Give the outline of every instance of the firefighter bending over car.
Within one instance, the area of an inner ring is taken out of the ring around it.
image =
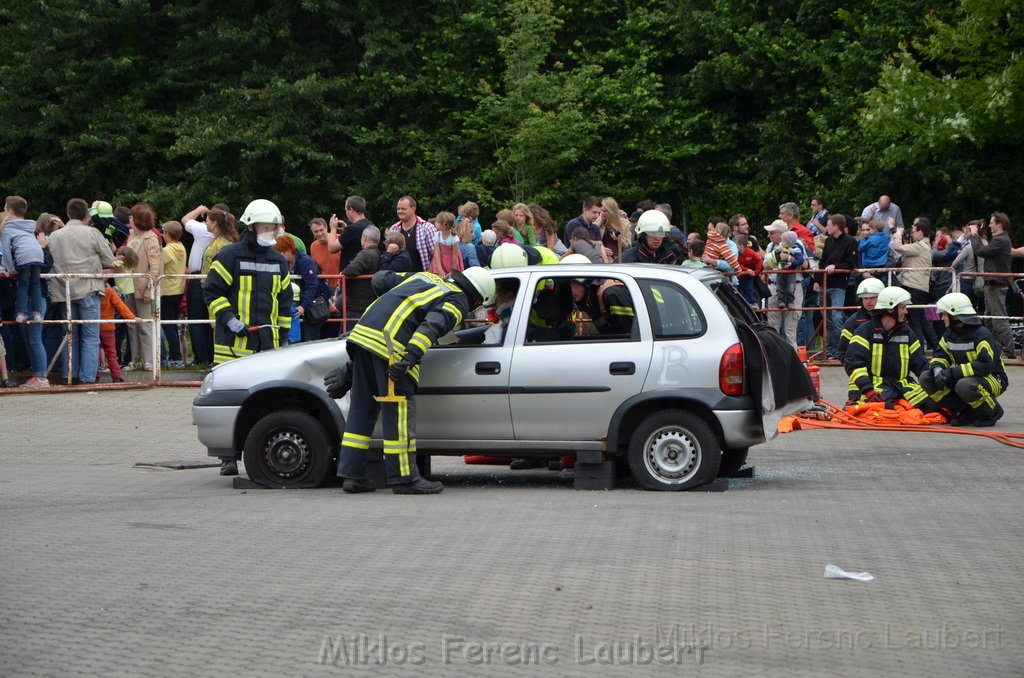
[[[950,418],[950,423],[955,426],[972,425],[978,427],[993,427],[1005,412],[996,399],[1009,385],[1002,359],[1002,347],[989,330],[983,326],[969,298],[964,293],[948,293],[935,303],[946,329],[927,371],[921,375],[921,384],[938,406],[940,412]]]
[[[928,364],[919,339],[906,323],[907,307],[911,300],[909,292],[899,287],[887,287],[878,294],[872,319],[861,324],[851,338],[844,361],[844,367],[850,379],[851,404],[858,402],[884,402],[887,409],[893,409],[899,400],[905,400],[925,413],[935,411],[935,407],[925,391],[910,375],[921,375],[927,368]]]
[[[459,326],[465,316],[480,304],[493,304],[496,287],[490,272],[480,267],[472,267],[443,279],[431,273],[405,275],[389,271],[378,272],[371,283],[379,296],[366,310],[347,338],[348,363],[327,373],[324,382],[329,397],[338,399],[351,389],[351,402],[339,455],[337,475],[343,478],[343,491],[350,493],[372,492],[377,488],[366,475],[367,454],[378,413],[383,415],[383,449],[388,484],[396,494],[436,494],[443,490],[442,483],[421,478],[416,465],[415,397],[422,357],[438,339]],[[389,394],[389,382],[393,382],[393,390]]]

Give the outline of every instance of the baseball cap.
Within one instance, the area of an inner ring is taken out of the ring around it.
[[[788,231],[789,229],[786,223],[780,219],[777,219],[770,224],[764,227],[766,231],[771,232],[775,232],[782,233]]]

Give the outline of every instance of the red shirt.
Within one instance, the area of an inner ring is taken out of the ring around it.
[[[752,271],[755,275],[761,273],[763,266],[763,261],[759,254],[751,247],[748,247],[738,255],[738,261],[743,271]]]
[[[310,254],[319,267],[321,274],[326,275],[336,275],[340,273],[340,266],[341,260],[340,253],[332,253],[328,252],[328,244],[319,240],[314,240],[310,246]],[[331,287],[337,289],[340,285],[340,280],[336,278],[327,280]]]
[[[815,251],[814,236],[812,232],[796,220],[790,230],[794,231],[802,241],[806,244],[809,256],[813,256]]]

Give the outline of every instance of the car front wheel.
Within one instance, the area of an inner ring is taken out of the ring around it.
[[[333,475],[331,447],[328,442],[326,432],[319,421],[305,412],[294,410],[284,410],[271,413],[261,418],[251,430],[245,440],[243,457],[246,471],[252,481],[274,488],[306,488],[319,486]]]
[[[637,483],[645,489],[665,491],[685,490],[705,484],[715,479],[721,458],[721,450],[716,437],[704,419],[692,413],[681,410],[665,410],[649,415],[634,431],[629,444],[628,459],[631,472]]]

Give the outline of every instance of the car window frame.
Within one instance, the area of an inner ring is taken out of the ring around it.
[[[673,341],[699,339],[707,334],[709,330],[709,320],[702,307],[685,286],[676,281],[663,278],[639,277],[635,279],[643,295],[647,307],[648,321],[652,335],[653,341]],[[659,337],[654,326],[654,319],[661,316],[656,307],[657,303],[653,295],[651,284],[657,284],[673,288],[679,292],[695,311],[701,322],[702,332],[690,335],[680,335]]]
[[[529,294],[524,296],[526,306],[520,309],[521,327],[517,328],[515,342],[516,348],[525,348],[538,346],[589,345],[602,343],[611,344],[630,344],[643,342],[646,338],[643,328],[644,319],[638,311],[643,307],[637,305],[637,295],[640,290],[634,278],[619,271],[610,271],[603,268],[593,271],[588,270],[584,276],[578,271],[570,272],[558,270],[554,267],[538,267],[545,270],[531,270],[529,278],[526,283]],[[540,281],[551,278],[563,278],[570,279],[579,277],[610,279],[623,283],[630,295],[634,305],[634,321],[630,337],[625,337],[620,335],[612,336],[598,334],[586,336],[574,336],[566,340],[526,342],[526,332],[529,327],[529,317],[533,302],[533,293]]]

